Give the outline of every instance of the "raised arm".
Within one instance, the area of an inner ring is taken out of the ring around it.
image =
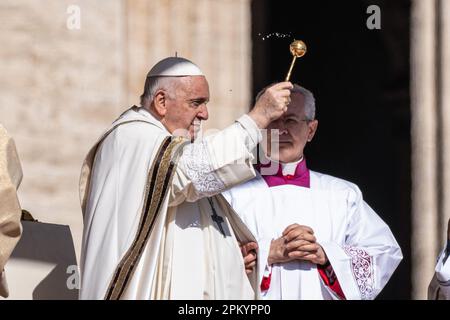
[[[265,128],[274,120],[278,118],[286,112],[292,84],[288,82],[282,82],[272,86],[259,98],[254,107],[249,113],[239,118],[234,124],[223,130],[205,138],[184,146],[183,150],[178,163],[176,172],[173,179],[170,205],[177,205],[184,201],[195,201],[200,198],[214,195],[254,177],[255,173],[252,164],[254,158],[252,152],[262,138],[260,130]]]
[[[403,258],[401,250],[389,227],[369,206],[363,199],[360,190],[355,186],[350,192],[347,200],[349,217],[345,243],[338,243],[330,242],[321,244],[327,256],[335,275],[341,286],[346,299],[350,300],[357,299],[374,299],[382,290]]]

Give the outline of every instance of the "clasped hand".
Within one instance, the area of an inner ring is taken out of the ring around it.
[[[322,247],[318,244],[314,235],[314,231],[310,227],[297,224],[291,224],[283,232],[281,237],[272,241],[271,243],[268,261],[269,265],[276,263],[281,263],[296,260],[308,261],[315,264],[322,265],[327,263],[328,259]]]

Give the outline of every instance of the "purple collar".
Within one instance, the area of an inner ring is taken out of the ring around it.
[[[266,182],[269,187],[272,187],[289,184],[298,186],[303,187],[310,188],[310,173],[307,167],[305,158],[297,165],[294,175],[288,175],[284,176],[282,173],[282,168],[281,164],[278,164],[278,172],[274,175],[261,175]],[[272,164],[270,163],[264,165],[259,163],[255,168],[260,172],[260,167],[268,167]]]

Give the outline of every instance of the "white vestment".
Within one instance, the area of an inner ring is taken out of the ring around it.
[[[259,245],[258,258],[259,284],[267,264],[271,240],[279,238],[286,227],[294,223],[311,227],[318,242],[323,248],[333,268],[346,299],[374,299],[383,288],[402,259],[401,250],[389,228],[371,208],[364,202],[360,191],[356,185],[334,177],[310,171],[310,189],[293,185],[282,185],[269,188],[264,179],[258,174],[256,178],[224,192],[225,197],[256,237]],[[298,260],[273,265],[269,290],[262,293],[263,299],[334,299],[339,298],[322,280],[315,264]]]
[[[255,289],[257,280],[251,281],[246,274],[242,255],[237,241],[255,241],[250,232],[221,196],[213,196],[236,184],[254,177],[255,173],[251,163],[253,158],[251,151],[261,139],[259,129],[251,118],[244,115],[228,128],[198,142],[185,144],[176,166],[170,167],[163,148],[180,147],[172,142],[167,146],[166,141],[170,134],[148,111],[142,108],[133,107],[122,115],[91,150],[83,167],[80,182],[80,192],[84,218],[84,228],[81,263],[81,280],[80,299],[254,299],[258,293]],[[207,197],[212,200],[217,214],[224,220],[221,224],[212,219],[213,211]],[[151,193],[151,202],[146,203],[147,193]],[[152,221],[146,213],[151,212],[155,213]],[[154,199],[160,199],[160,209],[156,210],[158,202]],[[156,178],[151,178],[152,172],[157,172]],[[144,230],[151,230],[146,238]],[[172,173],[159,175],[165,170]]]
[[[447,255],[446,249],[444,249],[439,256],[436,266],[435,270],[435,274],[430,284],[428,294],[428,298],[434,300],[450,300],[450,259]]]

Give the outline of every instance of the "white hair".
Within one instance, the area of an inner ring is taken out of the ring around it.
[[[304,97],[304,104],[305,116],[307,120],[314,120],[315,118],[316,111],[315,104],[315,99],[313,93],[307,89],[297,84],[293,84],[293,88],[291,89],[291,93],[299,93],[303,95]],[[274,84],[270,84],[270,85],[264,88],[257,94],[256,99],[257,101],[261,96],[269,87],[273,85]]]
[[[162,90],[166,91],[170,99],[174,99],[176,90],[180,82],[180,77],[157,76],[147,77],[145,82],[144,91],[140,98],[140,102],[141,106],[147,106],[154,99],[155,95],[158,90]]]

